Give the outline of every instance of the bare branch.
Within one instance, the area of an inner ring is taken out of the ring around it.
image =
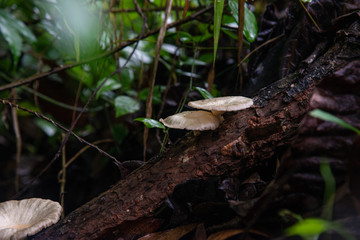
[[[36,116],[37,117],[47,121],[51,123],[55,126],[59,128],[65,132],[69,132],[69,130],[53,120],[39,113],[23,107],[13,103],[9,101],[4,99],[0,99],[0,100],[4,105],[8,105],[14,109],[20,109],[23,111],[27,112]],[[74,136],[79,142],[84,143],[89,146],[96,149],[97,151],[106,156],[110,158],[115,161],[118,161],[115,157],[109,154],[101,149],[95,145],[90,143],[73,132],[69,133]]]
[[[109,12],[114,13],[124,13],[137,12],[137,10],[135,9],[116,9],[112,8],[111,10],[107,10],[103,11],[107,13]],[[151,8],[147,10],[148,9],[141,9],[141,11],[146,12],[144,11],[152,12],[156,12],[165,11],[165,8],[159,7],[155,8]],[[191,7],[187,10],[189,11],[198,11],[204,8],[200,6],[201,7]],[[184,10],[184,8],[182,7],[173,6],[171,10],[173,11]]]

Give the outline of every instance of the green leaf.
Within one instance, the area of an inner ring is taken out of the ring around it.
[[[216,56],[218,45],[219,38],[221,26],[222,17],[224,5],[224,0],[215,0],[214,3],[214,51],[213,64],[215,64]]]
[[[0,10],[0,18],[4,18],[2,19],[5,20],[9,27],[13,28],[16,31],[21,35],[27,40],[32,43],[36,41],[36,37],[35,36],[27,26],[21,21],[17,19],[10,13],[5,10],[1,9]]]
[[[244,20],[244,28],[243,32],[245,37],[249,42],[253,42],[256,38],[258,30],[258,28],[256,18],[254,14],[249,10],[246,4],[245,3]],[[229,0],[229,7],[233,16],[237,23],[239,22],[238,17],[238,1],[236,0]]]
[[[176,40],[177,36],[178,36],[181,41],[187,42],[191,42],[192,40],[192,35],[187,32],[181,31],[177,32],[167,32],[166,34],[166,38],[170,38],[174,40]]]
[[[189,33],[180,31],[179,34],[179,38],[182,42],[189,43],[200,43],[204,41],[205,41],[213,36],[214,35],[208,32],[201,34],[202,35],[193,36],[190,34]],[[169,38],[173,39],[175,40],[177,36],[177,32],[175,33],[170,33],[172,32],[168,33],[167,32],[166,37]]]
[[[222,22],[222,26],[226,26],[233,29],[237,32],[238,24],[233,15],[224,14],[223,17]]]
[[[14,58],[14,65],[16,65],[21,54],[22,48],[22,40],[20,36],[15,30],[8,26],[6,26],[0,23],[0,28],[5,39],[9,45],[10,49],[11,52]]]
[[[235,34],[230,31],[226,29],[222,28],[222,32],[223,32],[230,37],[235,40],[239,39],[238,38],[237,34]]]
[[[58,129],[51,123],[43,119],[40,119],[38,118],[34,120],[36,125],[49,137],[54,136]]]
[[[180,61],[180,66],[185,65],[189,65],[202,66],[206,66],[207,64],[206,62],[196,59],[189,57],[187,58],[183,61]]]
[[[180,69],[176,69],[175,72],[181,75],[189,77],[196,78],[200,79],[202,76],[198,74],[192,72],[184,71]]]
[[[120,89],[122,85],[121,84],[120,82],[114,79],[110,78],[105,82],[105,83],[98,91],[96,94],[96,99],[98,99],[103,92],[114,90]],[[96,87],[96,88],[105,80],[103,79],[100,81],[99,81]]]
[[[292,221],[294,220],[301,221],[303,220],[302,216],[291,211],[287,209],[283,209],[278,212],[279,216],[281,216],[285,221],[289,222],[290,220]]]
[[[20,34],[18,34],[18,32],[9,25],[0,16],[0,26],[1,32],[4,38],[8,44],[10,48],[10,50],[14,58],[14,65],[16,65],[18,60],[21,53],[22,47],[22,40]]]
[[[156,120],[148,118],[138,118],[134,119],[134,121],[138,121],[143,123],[147,128],[156,128],[165,129],[165,126],[160,122]]]
[[[319,109],[312,110],[309,114],[314,117],[327,121],[335,123],[343,127],[353,131],[359,135],[360,135],[360,130],[347,123],[339,118],[331,114],[326,112]]]
[[[206,89],[198,87],[194,87],[194,89],[198,91],[205,99],[213,98],[213,97],[210,92],[209,93]]]
[[[117,143],[117,144],[121,144],[127,135],[128,133],[128,131],[125,125],[123,124],[117,124],[113,126],[111,130],[112,132],[112,134]]]
[[[28,28],[24,23],[17,19],[12,15],[8,12],[6,10],[0,9],[0,31],[10,48],[10,50],[14,58],[14,65],[16,65],[19,58],[21,54],[22,48],[22,36],[29,41],[32,42],[36,41],[36,38],[32,32]]]
[[[246,4],[245,3],[244,20],[244,28],[243,32],[246,39],[250,42],[254,42],[257,36],[258,28],[256,18],[254,14],[248,8]]]
[[[117,118],[126,114],[133,113],[139,110],[140,108],[140,104],[135,100],[134,99],[127,96],[119,96],[114,99],[115,110],[115,114]]]
[[[211,63],[212,59],[213,61],[213,55],[214,57],[213,53],[209,52],[207,53],[202,53],[198,58],[198,60],[203,61],[207,63]]]
[[[126,68],[122,70],[120,74],[121,76],[122,89],[124,89],[124,91],[127,91],[131,89],[131,85],[133,82],[135,78],[134,75],[134,69]]]
[[[336,186],[336,182],[333,174],[332,173],[329,162],[325,158],[320,164],[320,172],[324,180],[325,189],[324,192],[324,206],[322,212],[322,217],[325,219],[330,221],[332,218],[332,214],[334,202]]]
[[[211,33],[205,33],[205,34],[197,36],[193,36],[192,38],[193,42],[198,43],[199,43],[203,42],[207,40],[213,36]]]
[[[231,13],[233,17],[236,21],[237,23],[239,22],[238,19],[238,1],[236,0],[229,0],[228,5],[230,9]]]
[[[152,100],[153,104],[160,104],[162,100],[161,97],[161,92],[167,87],[163,86],[155,86],[153,93],[153,97]],[[145,88],[139,92],[138,98],[142,101],[146,102],[148,94],[149,94],[149,88]]]
[[[286,235],[291,236],[295,235],[299,235],[303,237],[304,238],[312,237],[313,236],[317,236],[326,231],[331,229],[331,223],[325,220],[317,218],[307,218],[293,225],[285,230]]]
[[[318,239],[318,236],[323,233],[329,231],[336,232],[341,235],[343,239],[350,240],[355,240],[355,237],[350,234],[349,230],[348,230],[338,223],[336,222],[332,222],[318,218],[308,218],[298,222],[285,230],[286,235],[290,236],[297,235],[301,236],[304,239]]]

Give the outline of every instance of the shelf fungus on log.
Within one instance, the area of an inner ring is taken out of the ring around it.
[[[164,119],[160,119],[160,123],[161,121],[166,127],[179,129],[194,130],[202,131],[205,130],[213,130],[217,128],[219,126],[220,122],[220,118],[207,111],[183,111],[185,112],[178,113],[174,115],[172,115]]]
[[[210,111],[215,115],[220,115],[228,111],[237,111],[245,109],[251,107],[253,104],[253,100],[250,98],[245,97],[241,96],[227,96],[223,97],[219,97],[217,98],[205,99],[196,101],[192,101],[188,103],[188,106],[198,109],[206,110]]]
[[[31,198],[18,201],[19,200],[13,200],[0,203],[0,239],[24,239],[28,236],[31,236],[39,232],[44,228],[48,227],[56,223],[60,218],[62,212],[62,208],[59,203],[51,200],[36,198]]]
[[[219,126],[223,119],[221,115],[222,114],[227,111],[237,111],[245,109],[250,107],[254,104],[252,99],[240,96],[228,96],[226,97],[221,97],[201,100],[189,102],[188,105],[191,107],[209,111],[187,111],[175,114],[168,117],[164,119],[161,118],[160,120],[166,127],[180,129],[193,130],[198,131],[211,130],[215,130]]]

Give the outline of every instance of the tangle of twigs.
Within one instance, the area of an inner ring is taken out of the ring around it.
[[[20,109],[23,111],[27,112],[36,116],[37,117],[47,121],[51,123],[55,126],[61,129],[66,132],[69,132],[69,130],[53,120],[39,113],[26,108],[22,107],[7,100],[3,99],[0,98],[0,100],[4,105],[8,105],[13,108]],[[79,136],[75,133],[74,132],[70,132],[70,134],[74,136],[79,142],[84,143],[95,149],[102,154],[110,158],[116,162],[117,161],[119,161],[113,156],[104,151],[95,145],[92,144]]]
[[[70,128],[67,132],[58,150],[52,159],[38,175],[34,178],[20,191],[12,198],[16,198],[20,196],[29,189],[29,188],[33,183],[35,181],[43,174],[48,170],[51,165],[55,162],[60,155],[63,148],[68,140],[70,135],[72,134],[75,127],[82,114],[87,108],[89,104],[101,87],[105,84],[108,79],[119,73],[124,69],[126,68],[126,66],[130,60],[134,53],[138,45],[139,41],[136,41],[134,47],[132,51],[127,58],[125,62],[121,67],[117,69],[105,79],[102,82],[93,92],[86,103],[82,109],[78,114],[75,119],[72,123]],[[147,21],[145,16],[142,17],[144,17],[143,22],[143,24],[141,32],[138,39],[142,39],[144,33],[145,27]],[[125,169],[124,168],[119,161],[115,158],[113,159],[114,163],[119,167],[120,171],[124,171]]]

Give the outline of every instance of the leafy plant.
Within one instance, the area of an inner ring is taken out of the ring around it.
[[[318,239],[319,235],[325,232],[335,231],[336,232],[340,234],[344,239],[351,240],[355,240],[355,238],[343,227],[337,223],[318,218],[308,218],[303,220],[302,220],[290,227],[286,229],[286,235],[291,236],[297,235],[301,236],[304,240],[314,240]]]
[[[0,32],[3,36],[8,44],[11,52],[14,58],[14,65],[16,65],[18,61],[22,51],[22,41],[25,40],[33,44],[36,40],[36,37],[28,27],[21,21],[15,18],[11,13],[4,9],[0,9]]]
[[[134,121],[138,121],[144,123],[144,125],[148,128],[156,128],[165,129],[165,126],[160,122],[156,120],[148,118],[137,118],[135,119],[134,120]]]
[[[117,117],[119,117],[126,114],[133,113],[139,110],[140,108],[140,106],[138,102],[132,98],[127,96],[119,96],[115,98],[114,102],[116,114],[114,115]]]
[[[207,91],[206,89],[198,87],[194,87],[194,89],[198,91],[204,98],[205,99],[213,98],[212,94]]]
[[[300,236],[305,240],[317,240],[322,233],[334,231],[336,232],[348,240],[355,240],[355,238],[350,234],[348,230],[338,223],[332,221],[332,214],[335,195],[336,186],[335,179],[332,173],[329,163],[325,158],[320,163],[320,172],[324,180],[325,187],[324,196],[324,201],[322,213],[322,218],[310,218],[302,219],[300,215],[295,215],[298,221],[298,222],[291,226],[285,230],[285,235],[292,236],[296,235]]]
[[[223,12],[224,6],[224,0],[214,0],[214,53],[213,64],[215,64],[216,55],[218,46],[220,32],[222,19]]]
[[[114,79],[111,78],[107,80],[104,85],[100,88],[96,94],[96,99],[98,99],[102,93],[104,93],[108,91],[113,91],[121,88],[122,86],[122,84]],[[97,84],[96,89],[100,85],[102,81],[99,81]]]
[[[320,172],[324,180],[324,201],[322,215],[323,219],[325,219],[329,221],[332,219],[332,214],[335,197],[336,186],[336,182],[331,170],[330,165],[327,159],[323,159],[320,163]]]
[[[359,135],[360,135],[360,130],[347,123],[339,118],[331,114],[319,109],[314,109],[316,110],[312,110],[309,114],[314,117],[327,121],[335,123],[339,125],[352,131],[353,131]]]
[[[255,38],[256,40],[258,30],[257,21],[255,16],[249,9],[246,4],[244,14],[244,28],[243,32],[246,39],[250,42],[254,42]],[[231,10],[232,15],[236,22],[237,23],[239,22],[238,15],[238,1],[236,0],[230,0],[229,3],[229,7]]]

